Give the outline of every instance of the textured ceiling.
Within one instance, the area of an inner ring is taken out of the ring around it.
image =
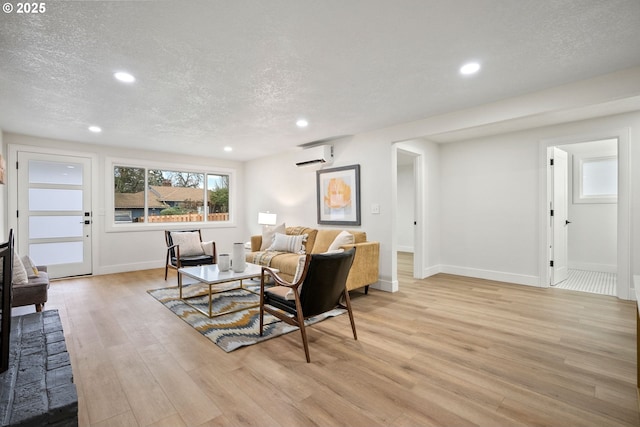
[[[44,14],[0,14],[0,126],[4,131],[83,142],[206,155],[239,160],[257,158],[313,141],[359,133],[496,101],[640,65],[640,0],[455,0],[227,1],[48,1]],[[477,76],[463,78],[456,71],[465,61],[480,60],[483,69]],[[137,77],[136,83],[127,86],[114,80],[113,72],[126,69]],[[303,116],[311,122],[307,129],[298,129],[294,122]],[[90,124],[103,127],[103,133],[95,135],[86,130]],[[232,154],[221,151],[227,145],[234,147]]]

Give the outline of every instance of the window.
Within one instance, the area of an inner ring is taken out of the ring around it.
[[[594,157],[582,156],[576,158],[574,167],[574,185],[574,203],[616,203],[618,190],[617,186],[618,180],[618,163],[617,156],[612,156]]]
[[[145,223],[149,224],[166,223],[202,222],[221,223],[230,222],[230,193],[231,173],[217,173],[204,171],[164,168],[150,168],[120,165],[113,162],[113,223],[120,225]]]

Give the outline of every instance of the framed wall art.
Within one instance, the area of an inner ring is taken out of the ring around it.
[[[317,190],[317,214],[318,224],[337,225],[361,225],[360,204],[360,165],[351,165],[342,167],[319,170],[316,172]]]

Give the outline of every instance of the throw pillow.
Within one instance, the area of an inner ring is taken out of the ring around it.
[[[300,257],[299,256],[295,274],[291,283],[296,283],[300,278],[303,272],[306,261],[306,255]],[[285,299],[290,300],[295,300],[294,292],[293,289],[288,289],[288,292],[284,295]],[[298,292],[300,293],[302,289],[303,283],[298,288]]]
[[[286,229],[285,222],[281,224],[273,227],[264,227],[262,234],[262,239],[260,251],[264,251],[268,249],[273,243],[274,238],[276,233],[286,234]]]
[[[28,277],[27,272],[17,252],[14,252],[13,263],[13,272],[12,283],[15,285],[24,285],[28,283]]]
[[[330,245],[327,252],[332,252],[338,250],[341,246],[346,245],[353,244],[355,240],[353,235],[347,231],[343,230],[338,234],[334,240]]]
[[[204,255],[204,251],[201,244],[199,232],[195,231],[193,232],[171,232],[171,237],[174,244],[179,245],[180,256],[195,256]]]
[[[204,254],[209,256],[213,256],[214,254],[214,241],[208,241],[206,242],[202,242],[201,245],[203,249]]]
[[[271,251],[276,251],[294,253],[301,254],[305,254],[305,250],[304,243],[308,236],[307,234],[299,235],[289,235],[278,233],[276,233],[272,245],[266,250]]]
[[[294,275],[293,279],[291,283],[296,283],[300,278],[304,270],[304,268],[306,261],[306,255],[304,255],[299,257],[297,264],[296,271]]]
[[[27,276],[30,278],[39,276],[39,272],[36,266],[31,258],[27,255],[26,255],[22,257],[22,262],[27,272]]]

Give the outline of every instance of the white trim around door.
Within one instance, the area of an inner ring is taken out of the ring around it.
[[[8,207],[8,226],[16,230],[16,248],[21,256],[28,255],[38,264],[47,265],[49,274],[51,278],[93,274],[94,246],[93,238],[94,224],[93,218],[94,206],[94,159],[92,155],[43,149],[39,147],[9,145],[8,154],[9,164]]]
[[[627,300],[632,299],[631,290],[631,194],[630,179],[631,175],[630,166],[630,127],[621,129],[607,130],[580,135],[557,138],[544,139],[539,142],[539,159],[540,163],[539,184],[539,239],[540,243],[539,252],[540,265],[539,269],[540,287],[549,287],[550,278],[549,229],[549,211],[547,198],[549,181],[547,171],[547,148],[553,146],[608,139],[618,139],[618,201],[617,224],[617,283],[616,294],[618,298]]]

